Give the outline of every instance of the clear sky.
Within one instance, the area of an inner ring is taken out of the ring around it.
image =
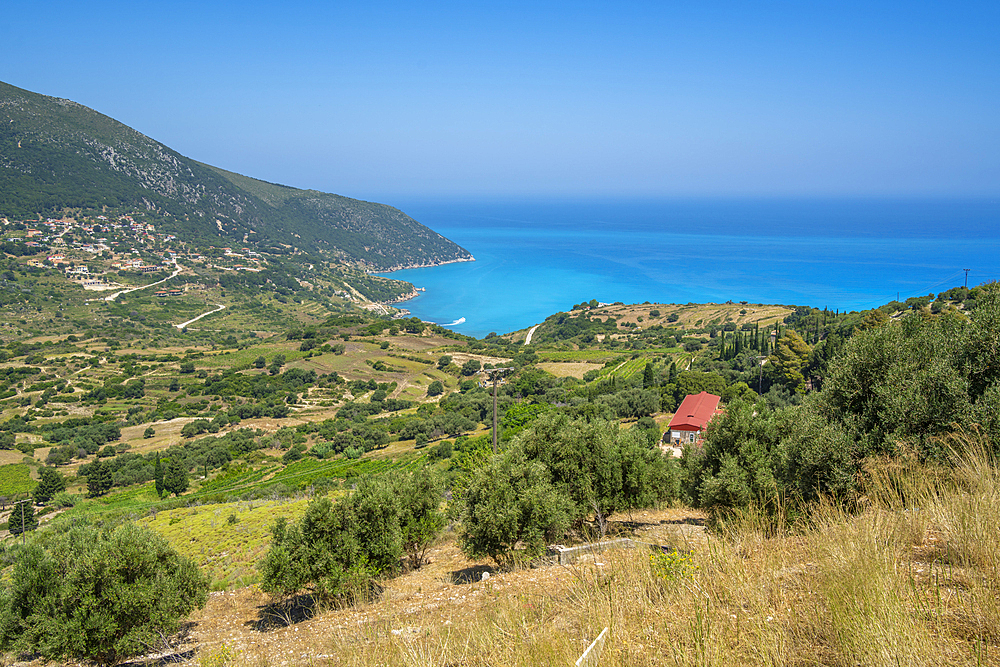
[[[14,1],[1,11],[0,80],[25,89],[80,101],[195,159],[270,181],[392,203],[394,197],[621,196],[1000,196],[1000,2],[734,1],[587,2],[258,2]]]

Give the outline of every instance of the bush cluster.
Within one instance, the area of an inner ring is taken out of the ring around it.
[[[290,525],[280,518],[272,529],[272,544],[261,566],[261,587],[275,596],[287,596],[308,588],[316,599],[322,601],[365,599],[371,591],[375,578],[395,574],[404,563],[411,567],[420,567],[427,549],[443,525],[443,516],[439,511],[444,485],[426,467],[410,474],[392,479],[385,477],[368,477],[362,480],[355,492],[335,503],[326,497],[312,501],[301,521]]]
[[[177,554],[160,535],[128,523],[113,529],[76,527],[62,533],[40,535],[17,553],[9,584],[0,595],[0,648],[22,652],[36,652],[49,660],[84,659],[111,666],[124,658],[146,653],[179,628],[180,619],[207,602],[208,580],[190,560]]]

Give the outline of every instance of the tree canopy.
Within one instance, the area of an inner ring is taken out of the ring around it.
[[[190,560],[177,554],[160,535],[132,524],[124,524],[108,531],[90,527],[76,527],[62,533],[36,538],[17,554],[9,587],[4,588],[0,601],[0,646],[7,650],[35,652],[50,660],[85,659],[112,666],[127,657],[141,655],[161,644],[162,638],[176,631],[183,617],[206,604],[208,581]]]

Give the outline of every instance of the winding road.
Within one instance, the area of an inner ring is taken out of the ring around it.
[[[182,330],[189,325],[206,316],[219,312],[225,308],[225,304],[216,304],[216,308],[210,311],[203,313],[192,319],[182,323],[174,325],[177,328]]]
[[[532,336],[535,331],[540,325],[536,325],[529,329],[524,344],[525,346],[530,345]]]
[[[175,270],[172,274],[160,280],[150,284],[120,291],[104,298],[105,301],[115,301],[120,296],[124,294],[149,288],[163,283],[172,278],[177,276],[182,270],[182,267],[174,261]]]

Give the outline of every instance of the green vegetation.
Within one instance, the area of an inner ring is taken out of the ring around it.
[[[603,538],[606,532],[608,517],[613,513],[655,505],[658,501],[677,499],[677,470],[640,428],[624,430],[615,423],[601,421],[571,420],[564,415],[551,414],[539,417],[530,428],[515,439],[514,446],[523,450],[526,459],[540,462],[547,468],[554,486],[573,503],[572,517],[580,522],[592,514]]]
[[[336,503],[324,498],[312,501],[300,523],[289,525],[285,518],[279,518],[273,527],[271,547],[261,566],[262,588],[275,595],[287,596],[308,587],[316,599],[326,601],[341,598],[353,601],[370,597],[374,577],[394,575],[404,554],[408,554],[410,567],[420,567],[427,548],[444,524],[439,510],[442,488],[426,469],[393,480],[387,477],[365,478],[354,493]]]
[[[306,191],[262,182],[193,161],[115,121],[84,107],[0,83],[0,102],[10,113],[0,132],[0,153],[10,157],[0,176],[0,215],[20,220],[63,211],[149,210],[160,230],[217,247],[240,244],[281,256],[294,248],[383,270],[470,258],[469,253],[392,207],[315,191]]]
[[[178,555],[159,535],[127,523],[110,531],[81,526],[55,535],[39,535],[17,553],[9,585],[0,599],[0,645],[6,650],[38,653],[50,660],[69,658],[91,660],[102,665],[113,665],[127,657],[144,654],[152,647],[161,645],[163,638],[176,631],[183,616],[206,604],[207,582],[191,561]]]
[[[30,476],[30,467],[26,464],[20,463],[0,466],[0,495],[7,496],[14,496],[31,492],[37,483]]]
[[[23,500],[12,504],[7,527],[11,535],[19,535],[37,529],[38,525],[38,520],[35,513],[33,504],[31,500]]]
[[[473,472],[469,485],[463,492],[462,531],[460,537],[463,550],[474,558],[489,556],[502,568],[511,568],[519,561],[528,562],[542,554],[546,544],[560,537],[569,526],[572,507],[569,499],[558,492],[549,479],[549,471],[538,461],[526,461],[515,452],[492,458],[487,464]]]
[[[304,513],[309,500],[286,499],[276,500],[254,500],[220,503],[204,503],[196,506],[157,510],[137,522],[161,535],[182,555],[192,560],[208,578],[212,591],[250,585],[258,581],[258,565],[267,553],[271,535],[271,528],[276,518],[283,517],[290,521],[299,520]],[[228,517],[236,517],[236,522],[230,522]]]
[[[43,467],[39,473],[39,481],[33,491],[33,496],[35,503],[44,504],[50,501],[59,493],[65,491],[66,487],[66,480],[55,468],[49,467]]]
[[[175,293],[132,292],[112,301],[96,300],[29,251],[26,223],[3,225],[16,239],[0,262],[0,296],[9,315],[0,324],[0,407],[1,495],[33,494],[42,528],[35,539],[44,547],[74,526],[95,525],[105,534],[131,521],[150,527],[204,571],[213,590],[260,584],[282,603],[308,592],[319,606],[363,599],[383,605],[372,593],[425,564],[432,545],[509,569],[534,561],[549,542],[575,543],[623,532],[627,521],[664,505],[687,506],[714,531],[715,552],[637,558],[591,586],[581,579],[559,599],[585,600],[587,619],[606,618],[605,601],[629,587],[656,609],[670,601],[719,624],[729,623],[728,592],[715,586],[727,571],[743,573],[761,543],[779,551],[788,546],[768,539],[817,540],[820,529],[855,535],[880,556],[873,580],[898,582],[885,573],[902,552],[871,545],[910,543],[870,537],[869,508],[922,507],[904,520],[922,523],[925,508],[942,501],[906,486],[917,471],[944,493],[975,486],[954,445],[957,431],[982,444],[981,460],[992,461],[998,439],[1000,297],[995,285],[950,290],[858,313],[754,304],[579,304],[544,321],[526,347],[523,332],[474,340],[413,318],[382,315],[362,300],[391,301],[411,288],[338,261],[317,234],[309,242],[324,252],[305,252],[266,235],[248,236],[246,256],[236,258],[220,247],[232,227],[168,241],[164,219],[165,206],[149,212],[72,210],[72,222],[44,223],[64,254],[125,285],[151,284],[158,276],[110,266],[134,254],[151,266],[176,253],[183,272],[163,283]],[[821,552],[829,543],[807,557],[814,630],[833,626],[834,613],[850,618],[819,642],[846,664],[868,663],[867,635],[855,626],[868,585],[860,580],[842,589],[843,570]],[[661,454],[662,429],[681,399],[704,390],[722,397],[725,410],[679,460]],[[286,211],[325,208],[295,190],[209,170],[269,206]],[[911,535],[941,534],[950,568],[986,562],[982,549],[935,530],[952,519],[936,519]],[[496,366],[512,368],[498,387],[499,452],[492,448],[493,398],[479,371]],[[676,639],[655,657],[688,655],[684,627],[657,617]],[[754,590],[729,579],[740,605],[775,612]],[[696,586],[719,595],[696,609],[685,591]],[[226,307],[184,330],[175,326],[217,306]],[[20,545],[7,541],[7,563],[18,562]],[[445,510],[455,529],[441,539]],[[896,624],[913,621],[893,606]],[[554,597],[545,603],[572,617]],[[493,627],[510,627],[506,619],[492,617]],[[351,209],[362,227],[366,210]],[[796,625],[784,641],[800,641]],[[751,546],[732,550],[728,538]]]

